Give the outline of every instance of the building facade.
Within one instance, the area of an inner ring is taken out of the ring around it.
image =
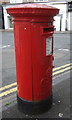
[[[58,15],[54,17],[55,21],[54,22],[55,30],[58,31],[63,31],[72,30],[71,24],[72,20],[71,22],[72,13],[72,9],[71,11],[72,5],[71,7],[72,3],[72,2],[56,2],[56,0],[52,0],[53,1],[55,2],[51,2],[51,0],[7,0],[2,0],[3,2],[3,7],[4,19],[4,23],[5,29],[13,29],[13,18],[8,14],[7,13],[6,8],[8,8],[18,4],[22,4],[26,3],[30,2],[28,3],[33,2],[37,2],[43,4],[41,3],[47,4],[54,7],[61,9],[60,10]],[[69,9],[71,10],[68,10]]]
[[[72,10],[69,11],[69,7],[68,6],[69,6],[69,3],[72,5],[72,2],[54,2],[54,3],[51,3],[52,6],[53,6],[60,9],[59,14],[57,16],[54,17],[55,20],[54,24],[56,29],[56,31],[71,31],[72,30],[71,23],[72,22],[71,19],[72,18]],[[71,7],[72,7],[72,6]]]

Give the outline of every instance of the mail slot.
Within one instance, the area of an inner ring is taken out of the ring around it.
[[[47,27],[43,28],[43,33],[44,33],[54,32],[54,26],[50,27]]]
[[[52,105],[52,77],[53,59],[53,35],[54,33],[53,18],[57,13],[58,15],[59,10],[56,8],[51,7],[47,5],[35,4],[21,4],[23,5],[18,5],[11,8],[7,8],[7,13],[9,13],[14,19],[14,32],[15,44],[16,62],[16,66],[17,84],[17,102],[19,110],[25,113],[26,114],[38,114],[47,111]]]

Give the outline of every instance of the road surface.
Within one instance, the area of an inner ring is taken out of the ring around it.
[[[13,32],[3,32],[1,33],[0,31],[0,33],[2,36],[2,46],[1,44],[0,49],[2,49],[2,87],[0,88],[1,94],[0,92],[0,97],[3,97],[3,111],[7,109],[9,108],[7,107],[12,107],[15,103],[16,105],[16,94],[17,90],[16,83],[17,85],[16,80],[16,72],[15,67],[16,69],[15,59],[14,42],[14,37]],[[54,34],[54,64],[55,68],[53,70],[53,86],[55,86],[60,84],[64,81],[66,81],[68,85],[67,87],[70,88],[70,79],[72,76],[71,74],[70,76],[70,70],[72,67],[70,63],[71,62],[70,57],[72,53],[71,46],[72,45],[71,42],[72,34],[67,34],[63,33],[65,34]],[[70,105],[70,95],[68,94],[67,97],[68,98],[69,98],[67,101],[67,105]],[[65,114],[65,116],[69,117],[70,115],[70,110],[68,106],[68,114]],[[69,93],[70,89],[68,89],[68,91]],[[5,115],[5,114],[6,113],[2,114]],[[0,71],[1,73],[1,68]]]

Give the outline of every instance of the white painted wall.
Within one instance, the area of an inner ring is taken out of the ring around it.
[[[59,12],[60,15],[62,15],[62,20],[61,23],[62,21],[61,27],[61,31],[65,31],[66,23],[66,4],[52,4],[51,2],[51,6],[55,7],[59,9],[60,9]],[[60,31],[59,27],[60,23],[60,16],[56,16],[54,17],[55,21],[54,23],[56,30],[56,31]]]
[[[70,11],[68,14],[68,20],[67,18],[68,24],[68,30],[70,30]]]
[[[62,14],[63,15],[62,20],[62,24],[61,29],[62,27],[61,31],[65,31],[66,25],[66,18],[67,20],[67,26],[68,30],[72,30],[72,12],[68,12],[68,16],[67,14],[66,10],[67,12],[67,8],[66,4],[62,3],[64,4],[54,4],[50,3],[52,6],[60,9],[59,14]],[[55,16],[54,18],[55,20],[54,24],[57,32],[58,31],[59,31],[60,20],[59,16]]]
[[[10,3],[22,3],[24,1],[22,0],[10,0]]]
[[[7,14],[6,8],[13,7],[9,5],[10,6],[7,6],[3,7],[4,17],[4,19],[5,29],[10,29],[10,24],[9,17],[8,19],[9,14]]]
[[[72,12],[70,12],[70,30],[72,30]]]
[[[68,30],[72,30],[72,12],[69,12],[68,15]]]
[[[54,20],[54,25],[56,29],[56,31],[60,31],[60,16],[55,16],[54,18],[55,22]]]
[[[48,5],[55,7],[61,10],[59,10],[59,15],[54,17],[55,21],[54,23],[56,30],[56,31],[60,31],[60,18],[62,14],[61,28],[61,31],[65,31],[66,25],[66,18],[67,12],[66,14],[67,9],[66,11],[67,7],[66,2],[49,2]]]
[[[4,19],[5,29],[9,29],[9,22],[8,15],[5,7],[4,9]]]

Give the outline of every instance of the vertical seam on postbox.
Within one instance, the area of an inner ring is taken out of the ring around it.
[[[32,45],[33,47],[32,42],[32,38],[31,41],[31,65],[32,77],[32,100],[34,100],[34,96],[33,87],[33,65],[32,52]],[[32,28],[33,28],[30,22],[30,34],[31,32],[30,36],[32,36],[33,35],[32,32]],[[30,38],[31,38],[32,37],[30,37]]]

